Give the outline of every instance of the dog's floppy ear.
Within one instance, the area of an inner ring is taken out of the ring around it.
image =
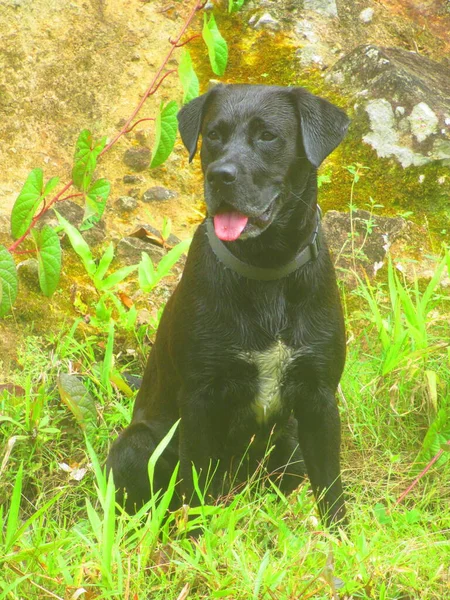
[[[180,134],[183,142],[189,153],[189,162],[191,162],[196,154],[198,141],[202,124],[203,117],[207,103],[218,86],[216,86],[204,94],[192,100],[181,108],[177,115]]]
[[[323,161],[339,144],[345,136],[350,121],[345,112],[336,106],[324,99],[314,95],[301,88],[293,88],[292,91],[299,114],[304,148],[308,159],[313,166],[318,167]]]

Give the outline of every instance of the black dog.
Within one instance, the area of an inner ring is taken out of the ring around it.
[[[180,417],[179,430],[157,464],[154,489],[166,487],[175,466],[180,460],[181,492],[188,503],[193,495],[192,465],[199,472],[202,486],[208,473],[215,472],[209,491],[213,496],[222,491],[226,473],[231,481],[240,480],[256,468],[269,446],[268,470],[274,472],[285,493],[295,488],[303,474],[303,458],[322,516],[328,524],[343,519],[345,512],[340,476],[340,423],[335,394],[345,361],[345,331],[333,266],[320,229],[320,215],[317,203],[317,167],[343,139],[350,121],[340,109],[303,89],[242,85],[219,85],[182,108],[178,116],[181,136],[192,161],[202,134],[201,156],[208,216],[195,233],[181,281],[166,306],[135,404],[132,422],[113,445],[106,465],[112,469],[116,486],[125,493],[126,510],[133,511],[151,497],[146,465],[157,444]]]

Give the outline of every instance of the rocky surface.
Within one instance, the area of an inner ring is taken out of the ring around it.
[[[362,140],[374,148],[380,158],[393,157],[404,167],[420,166],[433,161],[443,161],[444,166],[450,165],[450,67],[413,52],[409,52],[396,48],[381,48],[374,45],[365,45],[357,48],[336,63],[326,79],[346,89],[347,94],[354,97],[356,102],[354,122],[361,131]]]
[[[129,196],[122,196],[117,199],[116,206],[120,212],[127,213],[133,212],[137,207],[138,203],[135,197]]]
[[[143,202],[149,203],[150,202],[163,202],[170,199],[177,197],[177,192],[168,189],[161,186],[155,186],[145,191],[142,197]]]
[[[356,210],[351,213],[331,210],[324,215],[323,222],[324,233],[336,267],[339,279],[344,281],[351,287],[356,287],[358,281],[356,277],[385,278],[389,253],[396,268],[412,283],[417,279],[430,280],[434,273],[437,263],[437,257],[433,255],[433,250],[426,228],[399,217],[387,217],[377,216],[365,210]],[[442,278],[442,285],[446,287],[450,286],[450,274]]]
[[[230,62],[222,81],[304,86],[343,107],[354,119],[348,137],[322,167],[332,181],[320,189],[321,203],[327,208],[346,208],[352,184],[345,166],[360,163],[370,168],[355,187],[355,203],[364,207],[371,197],[388,213],[413,212],[417,222],[428,215],[441,238],[448,239],[450,180],[448,172],[450,118],[449,114],[450,14],[447,3],[437,0],[266,0],[249,0],[237,15],[216,14],[219,26],[229,43]],[[168,40],[180,28],[191,2],[124,2],[120,0],[82,2],[60,0],[56,11],[54,0],[0,2],[0,40],[3,50],[0,59],[0,164],[0,243],[10,244],[8,216],[29,170],[42,166],[46,177],[59,176],[63,184],[70,180],[74,144],[81,129],[90,128],[98,138],[105,135],[110,139],[120,129],[143,94],[169,46]],[[161,224],[163,216],[171,218],[176,236],[188,237],[203,215],[201,171],[198,158],[190,165],[180,140],[166,164],[154,170],[149,168],[155,123],[145,120],[127,134],[100,160],[95,177],[106,177],[113,186],[102,223],[82,234],[92,245],[104,242],[105,237],[121,240],[119,253],[125,262],[139,262],[142,250],[150,252],[156,261],[164,254],[164,249],[129,236],[139,222]],[[382,222],[365,238],[366,217],[363,213],[354,222],[358,242],[365,241],[359,257],[369,272],[382,259]],[[181,104],[182,93],[175,74],[166,79],[156,95],[148,100],[139,118],[153,118],[160,103],[175,99]],[[415,243],[415,260],[425,263],[424,233],[410,237],[390,230],[392,248],[407,254]],[[203,90],[213,76],[201,40],[194,40],[190,48]],[[332,233],[335,252],[347,253],[349,216],[336,218],[344,234]],[[76,226],[80,225],[84,208],[69,200],[57,207]],[[116,202],[124,195],[132,198],[128,204]],[[178,67],[176,53],[168,68]]]
[[[156,245],[135,237],[128,237],[121,239],[117,247],[117,258],[119,262],[127,265],[131,265],[139,263],[141,259],[142,252],[147,253],[154,261],[158,262],[162,256],[166,253],[164,249]]]
[[[140,146],[138,147],[130,148],[124,153],[123,160],[126,166],[137,172],[141,172],[145,170],[149,167],[151,159],[151,153],[150,149],[144,146]]]

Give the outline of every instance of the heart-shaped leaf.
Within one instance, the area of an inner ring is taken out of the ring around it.
[[[83,221],[95,215],[97,222],[103,214],[108,197],[110,192],[111,186],[109,181],[105,179],[98,179],[89,189],[85,197],[85,211]]]
[[[39,167],[31,171],[26,180],[19,195],[16,200],[11,213],[11,232],[14,239],[20,238],[27,230],[42,199],[43,181],[43,171]]]
[[[163,109],[162,105],[156,119],[155,128],[155,140],[152,155],[151,168],[156,167],[162,164],[168,157],[172,151],[175,143],[178,125],[177,118],[178,107],[176,101],[170,101]]]
[[[58,389],[62,400],[73,414],[78,424],[81,428],[88,436],[95,432],[97,421],[97,413],[94,400],[89,392],[84,386],[81,380],[75,375],[65,373],[61,373],[58,378]]]
[[[0,317],[2,317],[7,313],[8,313],[16,298],[18,287],[18,279],[16,267],[13,259],[11,255],[5,247],[0,245]]]
[[[189,51],[185,48],[180,59],[178,71],[179,77],[184,91],[183,98],[183,104],[187,103],[199,95],[199,81],[194,69]]]
[[[59,281],[61,269],[61,248],[59,238],[56,232],[49,225],[44,225],[41,230],[33,230],[32,233],[37,249],[38,267],[38,274],[41,289],[45,296],[50,297],[57,288]]]
[[[74,184],[82,190],[86,190],[89,186],[93,173],[96,167],[97,159],[99,155],[105,146],[106,142],[106,136],[96,142],[88,129],[81,131],[76,144],[74,159],[74,164],[72,172],[72,177]]]
[[[228,48],[226,42],[218,30],[214,15],[211,15],[209,21],[206,14],[204,16],[204,24],[202,32],[202,36],[208,49],[208,51],[211,67],[214,73],[219,76],[223,76],[228,60]]]

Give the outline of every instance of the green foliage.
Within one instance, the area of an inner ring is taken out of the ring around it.
[[[44,198],[53,191],[59,182],[59,178],[55,177],[50,179],[44,187],[43,182],[43,171],[39,167],[31,171],[13,207],[11,215],[11,231],[13,239],[18,239],[27,231],[39,206]]]
[[[45,296],[50,297],[55,291],[58,285],[61,271],[61,250],[59,238],[56,232],[49,225],[44,225],[41,230],[32,229],[32,236],[36,246],[38,262],[38,273],[40,286],[42,291]]]
[[[242,8],[246,0],[228,0],[228,11],[229,13],[236,12]]]
[[[202,32],[202,36],[207,47],[211,66],[214,73],[219,76],[223,75],[225,71],[228,59],[228,48],[226,42],[218,30],[214,15],[210,16],[209,21],[206,14],[204,16],[204,23]]]
[[[44,199],[59,185],[59,177],[53,177],[44,186],[43,169],[37,168],[31,171],[13,207],[11,217],[11,236],[19,243],[11,245],[10,252],[15,252],[17,247],[31,232],[37,251],[40,287],[45,296],[50,297],[58,286],[61,267],[61,250],[57,234],[47,225],[40,231],[32,229],[38,218],[59,202],[72,197],[82,196],[84,201],[84,215],[79,230],[86,231],[102,218],[111,189],[110,182],[103,178],[92,181],[99,157],[126,131],[122,131],[106,149],[106,136],[96,139],[88,128],[80,132],[75,147],[72,171],[72,181],[47,204]],[[73,247],[82,260],[88,274],[99,291],[111,290],[137,267],[126,267],[106,276],[105,264],[113,257],[113,249],[108,249],[97,270],[95,261],[89,248],[75,228],[58,215],[59,220]],[[178,125],[176,116],[178,109],[176,101],[170,101],[165,105],[161,105],[155,120],[155,138],[152,153],[151,168],[157,167],[164,163],[172,152],[176,139]],[[228,50],[226,42],[219,31],[213,13],[208,18],[205,13],[202,35],[208,50],[211,66],[216,75],[223,75],[228,61]],[[17,295],[17,277],[13,263],[3,247],[0,252],[0,317],[4,316],[10,309]],[[184,47],[180,58],[178,72],[183,92],[183,103],[188,102],[199,95],[199,83],[189,51]],[[175,252],[163,260],[157,271],[146,258],[141,264],[140,277],[146,290],[151,290],[168,271]],[[107,307],[103,299],[97,305],[97,319],[104,322],[112,309]],[[126,313],[121,311],[120,320],[130,328],[136,320],[136,310],[131,310]],[[245,0],[229,0],[229,12],[238,11],[243,5]],[[72,184],[81,192],[62,197]],[[155,92],[161,82],[157,82],[155,90],[148,90],[149,94]]]
[[[421,449],[416,459],[415,467],[420,470],[430,461],[443,449],[450,439],[450,402],[449,397],[442,400],[435,416],[423,440]],[[450,459],[450,453],[444,451],[440,457],[436,462],[436,466],[441,466]]]
[[[364,282],[359,278],[360,285],[358,292],[366,299],[371,311],[371,318],[376,325],[383,350],[381,372],[383,376],[395,370],[401,365],[412,360],[419,360],[440,346],[430,346],[428,342],[428,316],[436,301],[436,293],[448,258],[444,257],[438,265],[434,274],[423,293],[420,292],[417,278],[411,288],[401,281],[389,257],[388,263],[388,285],[390,305],[387,312],[383,311],[376,291],[368,279]]]
[[[182,53],[179,64],[178,73],[183,89],[183,104],[187,103],[199,95],[199,81],[197,76],[193,67],[191,56],[188,50],[185,48]]]
[[[94,400],[87,389],[84,386],[82,382],[77,376],[65,373],[60,373],[58,380],[58,388],[61,399],[73,414],[78,424],[85,433],[90,436],[96,431],[97,413]]]
[[[85,210],[83,220],[84,221],[92,217],[95,217],[94,221],[98,221],[102,217],[111,188],[110,182],[105,179],[98,179],[88,189],[85,196]]]
[[[114,256],[114,250],[112,242],[108,247],[101,258],[97,267],[90,248],[83,238],[80,232],[55,210],[60,224],[70,241],[73,248],[81,259],[88,275],[89,275],[98,291],[106,291],[116,286],[137,269],[137,265],[134,265],[120,268],[108,276],[105,275]]]
[[[183,253],[187,252],[190,244],[191,240],[186,240],[179,243],[173,248],[163,257],[161,259],[156,269],[148,253],[142,253],[142,257],[138,267],[139,284],[141,289],[146,293],[150,293],[161,280],[161,279],[168,275],[175,264],[179,259]]]
[[[168,157],[171,153],[175,144],[178,126],[177,117],[178,107],[176,101],[170,101],[165,107],[161,106],[156,119],[155,128],[155,140],[152,155],[151,168],[156,167],[161,165]]]
[[[149,596],[154,600],[178,597],[187,584],[193,598],[332,598],[329,580],[321,577],[331,551],[336,562],[333,575],[346,582],[339,594],[351,598],[398,598],[413,593],[423,600],[437,600],[446,597],[446,582],[440,578],[448,559],[450,518],[447,494],[450,461],[438,465],[437,477],[430,470],[425,483],[419,484],[404,506],[394,502],[411,481],[407,473],[420,444],[416,426],[404,430],[390,405],[390,389],[379,384],[378,333],[367,328],[367,313],[352,323],[363,337],[349,340],[349,360],[342,401],[344,475],[349,501],[350,528],[339,537],[321,528],[308,482],[304,483],[288,498],[267,481],[264,464],[248,484],[221,503],[167,511],[180,471],[175,471],[164,495],[156,489],[151,501],[135,515],[127,515],[114,503],[113,486],[102,468],[113,436],[130,422],[133,400],[114,392],[106,398],[96,369],[92,369],[101,345],[109,344],[104,334],[87,335],[83,322],[62,328],[58,335],[44,340],[28,337],[17,353],[22,367],[15,373],[26,389],[26,396],[16,398],[6,391],[0,394],[1,429],[6,441],[2,455],[2,489],[0,522],[0,597],[34,598],[44,593],[36,584],[44,588],[47,597],[71,598],[82,589],[99,599]],[[57,371],[66,372],[70,363],[83,373],[83,386],[95,399],[102,418],[95,423],[95,434],[83,441],[83,432],[67,420],[67,412],[53,389]],[[116,348],[107,362],[117,369],[133,369]],[[393,378],[407,391],[409,372],[404,365]],[[450,385],[448,360],[439,374],[443,384]],[[188,536],[194,528],[203,532],[197,543]],[[39,392],[39,378],[44,371],[47,377],[43,392]],[[33,407],[40,397],[46,399],[32,419]],[[81,480],[71,477],[75,470],[86,471]],[[64,462],[71,468],[63,472],[59,463]],[[22,481],[17,475],[23,462]],[[367,379],[359,379],[364,367]],[[358,431],[364,445],[360,451]],[[4,545],[8,530],[8,550]]]
[[[106,144],[106,136],[99,140],[94,140],[92,133],[86,129],[80,133],[76,143],[74,158],[74,163],[72,171],[72,178],[75,185],[80,189],[86,192],[89,187],[97,164],[97,159]]]
[[[0,245],[0,317],[2,317],[9,312],[16,298],[18,289],[18,278],[15,264],[13,258],[6,248]]]

